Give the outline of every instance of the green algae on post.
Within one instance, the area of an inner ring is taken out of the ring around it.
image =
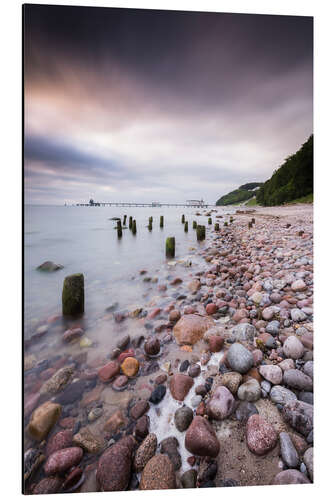
[[[197,236],[197,240],[200,241],[204,240],[205,238],[205,226],[201,225],[198,225],[196,229]]]
[[[211,225],[212,223],[212,219],[210,216],[208,219],[208,224]]]
[[[83,314],[84,310],[84,277],[82,273],[78,273],[65,277],[63,284],[62,299],[62,312],[64,316],[74,316],[78,315]]]
[[[172,259],[175,255],[175,237],[168,237],[166,240],[166,257],[171,257]]]
[[[197,227],[197,222],[195,221],[193,221],[193,226],[192,224],[193,229],[196,229]]]
[[[228,222],[226,220],[224,223],[224,226],[228,226]]]

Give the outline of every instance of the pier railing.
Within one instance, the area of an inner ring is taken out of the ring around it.
[[[148,207],[152,208],[165,207],[185,207],[198,208],[198,209],[202,208],[206,208],[216,206],[214,205],[210,205],[205,203],[200,205],[196,204],[180,203],[162,203],[158,204],[150,203],[126,202],[96,202],[92,203],[76,203],[76,206],[80,206],[89,207],[94,206],[94,207],[98,206],[107,207],[105,206],[130,207]]]

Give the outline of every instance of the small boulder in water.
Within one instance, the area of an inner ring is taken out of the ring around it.
[[[59,264],[57,264],[51,261],[46,261],[37,267],[37,270],[48,272],[53,272],[64,268],[64,266]]]

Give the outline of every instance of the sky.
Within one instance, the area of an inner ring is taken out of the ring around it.
[[[244,183],[267,180],[286,158],[300,147],[313,131],[313,19],[309,17],[255,15],[36,5],[27,5],[24,9],[24,162],[25,202],[36,204],[58,204],[94,201],[183,202],[188,199],[202,199],[210,203]]]

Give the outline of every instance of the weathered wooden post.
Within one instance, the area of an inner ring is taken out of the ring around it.
[[[197,240],[200,241],[204,240],[205,238],[205,226],[201,225],[198,225],[196,229],[197,236]]]
[[[62,312],[64,316],[76,316],[84,313],[84,277],[82,273],[78,273],[66,276],[63,283],[62,300]]]
[[[211,225],[212,223],[212,219],[210,216],[208,219],[208,224]]]
[[[160,216],[160,228],[163,228],[164,226],[164,216],[162,216],[164,215]]]
[[[233,218],[231,215],[230,220],[229,222],[232,223],[234,219]]]
[[[182,223],[185,223],[185,216],[183,213],[181,220]]]
[[[226,220],[224,223],[224,226],[228,226],[228,222]]]
[[[255,224],[255,218],[252,218],[251,221],[252,224]]]
[[[215,223],[215,231],[219,231],[219,223]]]
[[[193,221],[193,229],[196,229],[197,227],[197,222],[195,221]]]
[[[249,222],[248,224],[248,228],[251,229],[252,227],[252,222]]]
[[[166,240],[166,257],[173,258],[175,255],[175,237],[168,237]]]
[[[132,229],[132,225],[133,219],[131,215],[129,218],[129,227],[130,231]]]
[[[118,238],[121,238],[122,236],[122,227],[120,226],[117,227],[117,232]]]
[[[123,220],[123,226],[127,225],[126,224],[127,215],[124,215]]]
[[[121,220],[117,220],[117,228],[118,230],[122,228],[121,224]]]
[[[137,231],[136,224],[136,220],[133,220],[132,223],[132,233],[135,235]]]
[[[188,221],[185,221],[184,228],[184,232],[188,232]]]
[[[150,216],[148,224],[148,230],[151,231],[152,231],[152,219]]]

